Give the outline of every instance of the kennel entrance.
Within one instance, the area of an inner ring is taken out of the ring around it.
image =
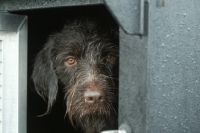
[[[43,114],[46,110],[46,104],[40,96],[36,92],[33,86],[32,87],[30,76],[32,72],[32,67],[34,60],[35,56],[43,47],[47,40],[48,36],[62,29],[67,21],[75,19],[79,17],[86,17],[90,18],[99,19],[96,21],[102,21],[101,25],[105,23],[105,24],[112,25],[112,29],[118,28],[118,26],[112,17],[109,13],[105,6],[101,5],[94,6],[66,7],[63,8],[39,9],[20,11],[13,11],[10,13],[4,13],[8,15],[17,14],[20,16],[26,15],[28,22],[28,48],[27,50],[28,54],[27,58],[28,58],[27,62],[28,66],[28,73],[27,77],[28,81],[27,89],[28,87],[27,94],[28,94],[27,99],[27,131],[24,130],[24,132],[31,133],[36,133],[34,132],[41,133],[45,132],[52,133],[58,132],[61,133],[68,132],[79,133],[79,131],[75,130],[71,125],[68,119],[64,119],[65,115],[65,108],[63,102],[63,97],[62,90],[59,91],[59,95],[53,108],[50,114],[40,117],[36,116]],[[4,22],[8,22],[5,19]],[[115,36],[118,36],[117,32]],[[20,123],[14,123],[17,125]]]

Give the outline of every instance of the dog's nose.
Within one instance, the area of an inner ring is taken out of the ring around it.
[[[85,102],[90,103],[100,103],[105,101],[105,91],[102,89],[87,89],[84,93]]]

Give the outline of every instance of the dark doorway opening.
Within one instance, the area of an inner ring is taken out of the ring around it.
[[[63,101],[63,94],[60,88],[59,91],[56,102],[54,105],[50,114],[40,117],[36,116],[41,115],[46,112],[46,104],[44,101],[36,92],[30,78],[32,72],[34,59],[36,55],[43,47],[49,35],[50,35],[61,30],[65,24],[69,21],[77,18],[82,17],[97,19],[99,23],[104,24],[113,28],[118,29],[118,25],[112,17],[104,5],[95,5],[91,6],[87,6],[65,7],[59,8],[37,9],[18,11],[14,11],[10,13],[26,15],[28,16],[28,96],[27,100],[28,104],[27,113],[27,133],[68,133],[66,132],[73,133],[79,132],[73,128],[70,123],[68,119],[64,117],[66,112],[65,105]]]

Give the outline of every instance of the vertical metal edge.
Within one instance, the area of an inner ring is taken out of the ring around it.
[[[145,116],[146,114],[145,119],[145,133],[148,133],[148,118],[149,110],[148,97],[149,99],[148,94],[148,88],[150,83],[149,66],[149,2],[150,1],[146,0],[144,2],[144,20],[143,18],[144,22],[144,36],[147,36],[146,47],[147,51],[146,49],[146,56],[147,60],[146,67],[146,99],[145,103],[146,105]]]
[[[27,29],[28,25],[27,21],[27,17],[25,15],[24,19],[20,25],[18,30],[19,40],[19,75],[19,87],[18,94],[19,98],[18,105],[19,109],[18,120],[18,133],[26,133],[27,131]]]
[[[142,36],[144,33],[144,9],[145,11],[144,7],[145,8],[144,4],[144,0],[140,0],[140,31],[139,32]]]
[[[3,92],[2,96],[3,102],[2,100],[3,105],[2,112],[3,110],[2,128],[2,132],[5,133],[26,133],[26,127],[27,123],[26,123],[27,102],[27,18],[25,17],[26,19],[20,19],[24,21],[13,21],[13,23],[8,23],[10,24],[14,24],[17,29],[15,30],[6,30],[0,31],[0,39],[2,40],[3,48],[3,75],[2,73],[3,79]],[[11,14],[6,14],[8,15],[8,19],[4,17],[5,18],[1,21],[8,21]],[[23,16],[20,16],[20,18],[23,18]],[[16,30],[19,29],[19,31]]]
[[[4,131],[2,129],[3,125],[2,127],[3,115],[3,111],[2,113],[3,105],[3,101],[2,97],[3,93],[3,49],[2,51],[3,47],[3,42],[0,38],[0,62],[1,60],[0,65],[0,131],[1,133]]]
[[[144,36],[140,37],[136,35],[129,35],[125,33],[121,28],[120,31],[120,64],[127,64],[125,65],[120,65],[119,90],[119,125],[123,124],[124,123],[130,126],[133,133],[142,133],[146,131],[146,123],[147,113],[146,115],[147,107],[147,80],[148,72],[147,74],[148,66],[148,57],[147,53],[148,47],[148,36]]]

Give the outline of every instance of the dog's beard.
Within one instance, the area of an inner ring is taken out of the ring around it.
[[[70,121],[72,125],[76,128],[77,128],[76,125],[78,125],[81,129],[85,131],[85,133],[95,133],[100,132],[100,131],[104,126],[107,120],[109,120],[110,116],[114,114],[118,115],[117,114],[114,107],[113,106],[114,101],[115,103],[115,98],[116,96],[114,92],[111,91],[114,91],[113,87],[107,87],[107,92],[106,99],[104,102],[100,103],[95,103],[89,104],[91,103],[86,103],[82,95],[84,90],[81,90],[79,85],[75,84],[71,89],[66,89],[68,90],[66,94],[67,113]]]
[[[75,105],[76,106],[72,106],[72,111],[71,109],[72,114],[69,113],[69,117],[72,117],[72,121],[76,124],[74,125],[79,125],[82,130],[83,130],[87,133],[96,133],[98,132],[104,127],[105,121],[109,119],[111,111],[107,110],[105,110],[104,106],[103,108],[98,105],[91,105],[84,108],[85,107],[78,107]]]

